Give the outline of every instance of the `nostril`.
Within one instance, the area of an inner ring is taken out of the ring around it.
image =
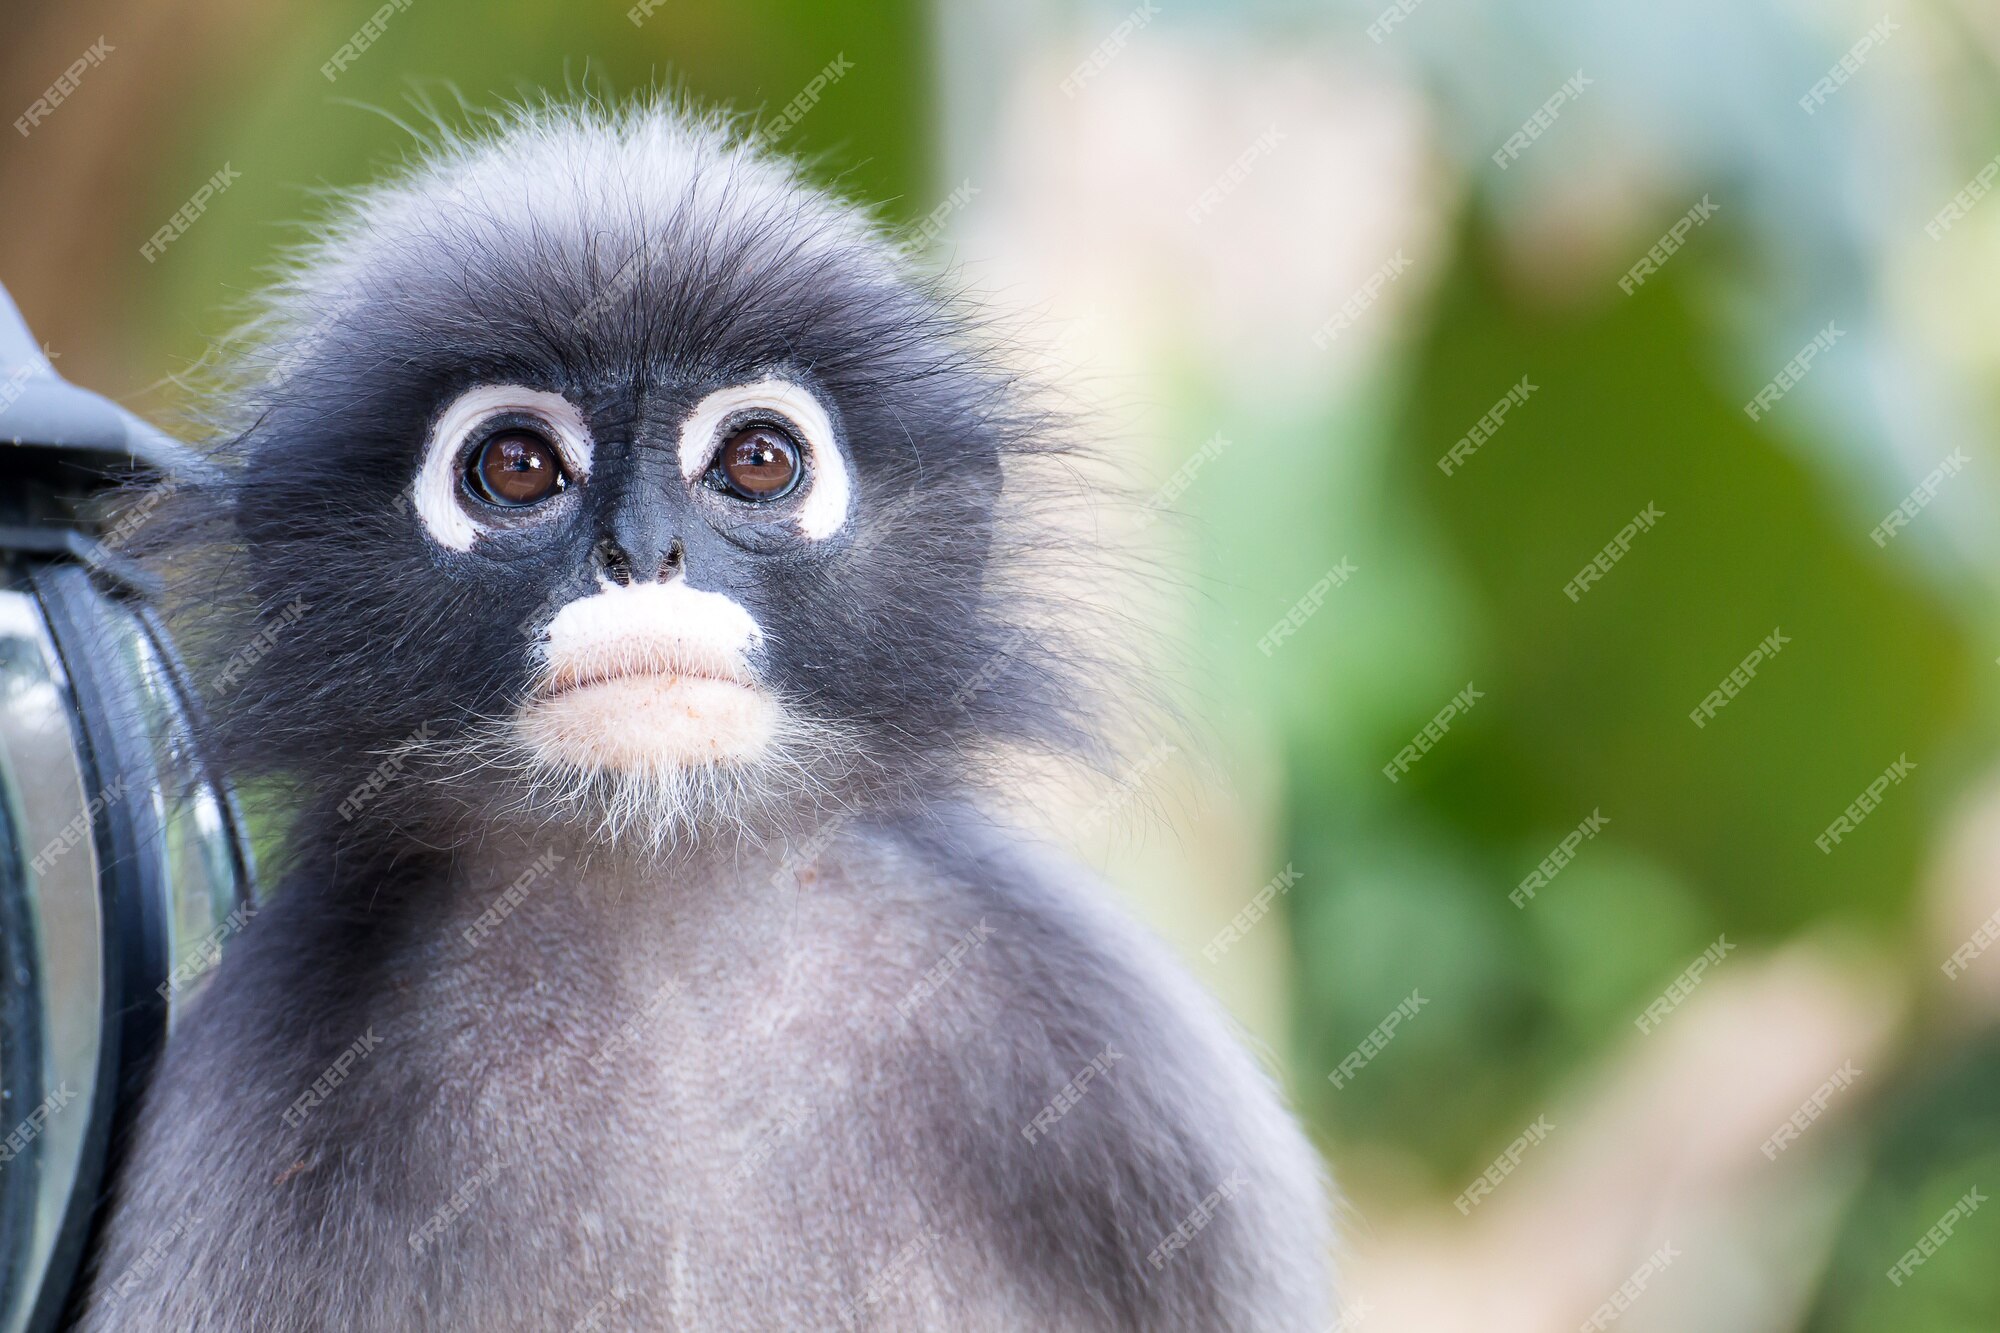
[[[634,581],[630,558],[619,543],[614,539],[608,536],[600,540],[595,553],[598,563],[607,577],[620,586],[628,586]]]
[[[657,577],[663,582],[682,573],[684,568],[685,556],[683,544],[679,539],[675,539],[663,557]]]

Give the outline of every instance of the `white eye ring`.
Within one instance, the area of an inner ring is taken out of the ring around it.
[[[476,521],[459,499],[459,459],[470,436],[494,417],[510,412],[534,417],[545,427],[572,479],[581,482],[588,477],[592,459],[592,439],[579,411],[561,395],[512,385],[485,385],[468,389],[442,411],[429,434],[413,491],[414,506],[431,537],[448,550],[469,552],[478,536],[490,529]]]
[[[726,419],[746,411],[760,411],[775,415],[791,426],[810,458],[809,490],[799,504],[795,519],[802,534],[815,540],[829,537],[844,525],[850,502],[851,478],[831,420],[823,406],[804,387],[790,381],[774,378],[715,390],[700,401],[683,424],[679,436],[679,461],[684,480],[694,484],[711,466],[721,445],[721,427]]]

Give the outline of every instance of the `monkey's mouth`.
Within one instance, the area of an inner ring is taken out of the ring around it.
[[[609,661],[562,662],[545,671],[534,692],[537,701],[548,702],[579,691],[629,683],[642,683],[658,689],[715,685],[755,690],[755,680],[738,659],[726,653],[693,651],[691,645],[675,644],[659,649],[618,654]]]
[[[749,761],[762,751],[774,733],[778,716],[775,701],[741,675],[722,676],[678,670],[631,669],[614,672],[595,672],[551,680],[533,695],[517,721],[527,741],[541,753],[578,768],[651,773],[666,768]]]
[[[535,751],[569,767],[654,774],[673,768],[748,761],[772,741],[780,716],[777,702],[760,686],[749,662],[762,633],[740,605],[722,594],[692,589],[679,581],[610,587],[566,605],[543,631],[538,677],[516,724]]]

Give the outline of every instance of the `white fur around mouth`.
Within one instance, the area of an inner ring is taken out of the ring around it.
[[[769,747],[780,721],[777,703],[757,686],[749,655],[763,636],[751,615],[732,598],[674,581],[627,586],[608,585],[563,607],[542,631],[540,679],[518,721],[523,737],[543,756],[572,768],[646,774],[673,768],[750,761]]]

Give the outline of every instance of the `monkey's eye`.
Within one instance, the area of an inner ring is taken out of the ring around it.
[[[708,473],[708,484],[750,503],[778,499],[794,489],[803,470],[799,445],[779,428],[767,425],[749,425],[732,432],[724,441]]]
[[[480,500],[504,508],[520,508],[535,505],[564,490],[569,483],[555,446],[546,438],[528,430],[510,429],[495,434],[482,444],[465,470],[465,484],[469,492]]]

